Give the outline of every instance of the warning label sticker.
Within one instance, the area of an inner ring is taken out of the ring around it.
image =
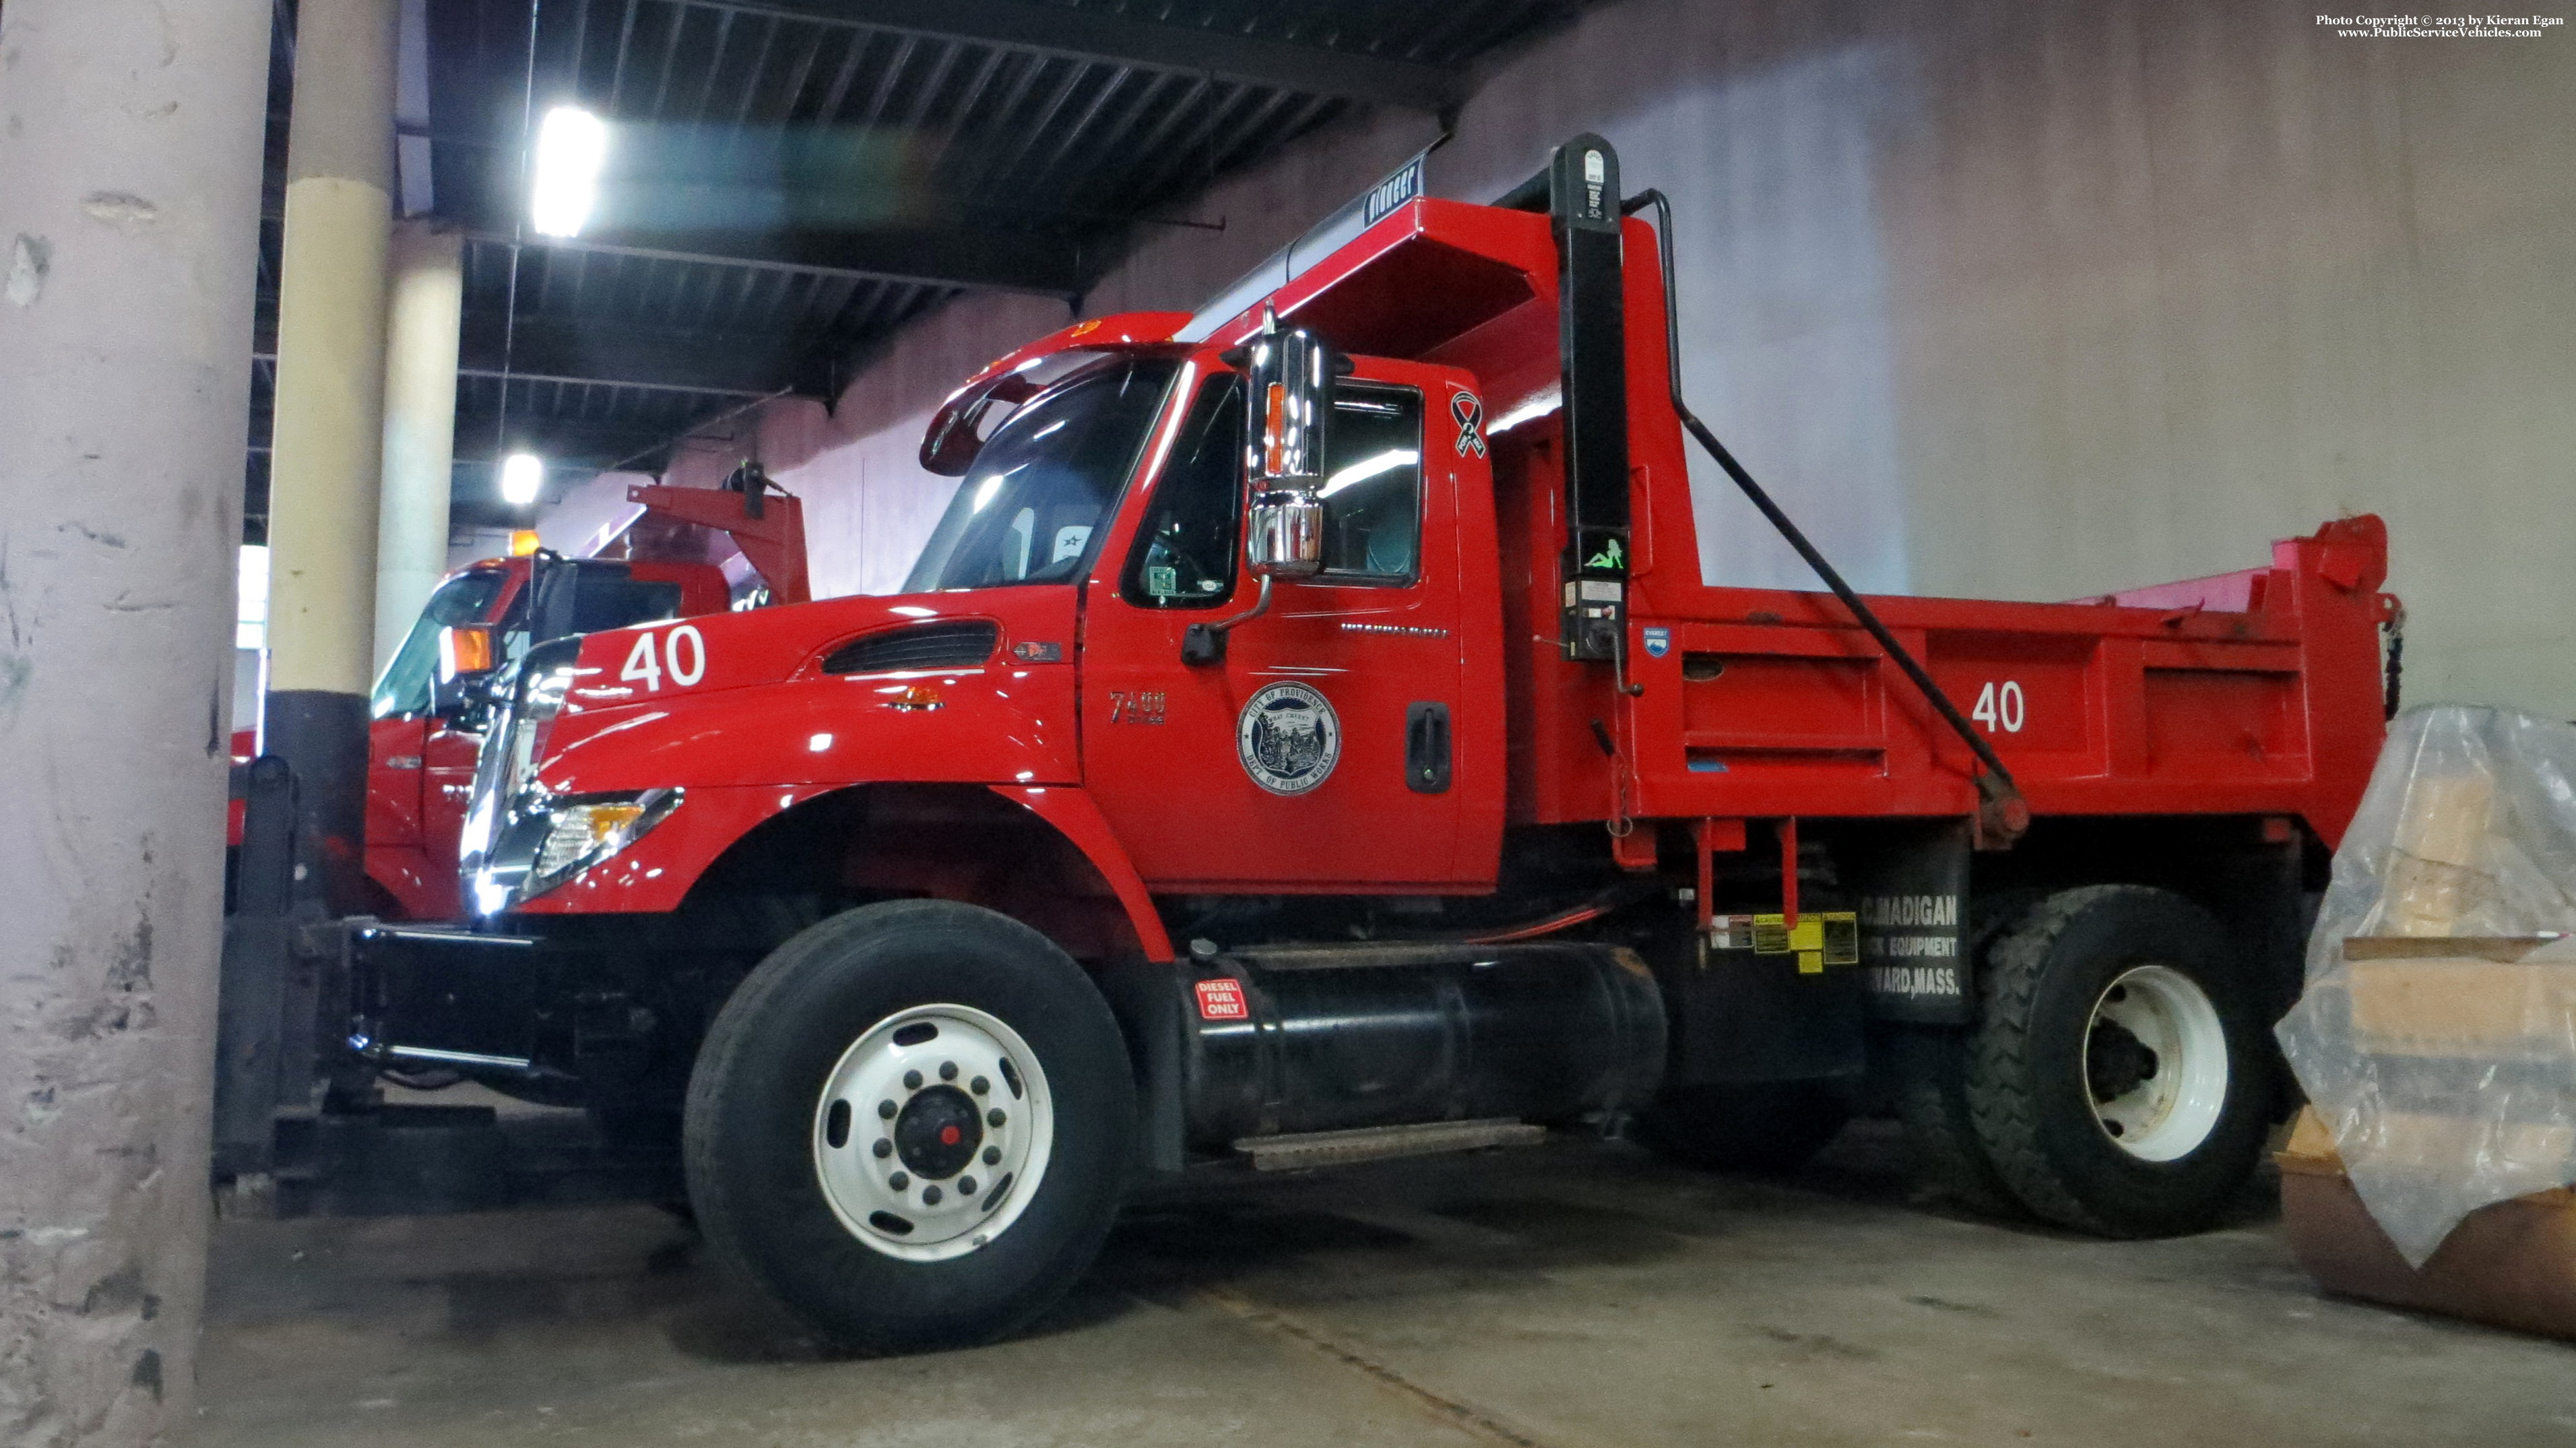
[[[1247,1019],[1250,1013],[1241,982],[1232,978],[1201,979],[1195,983],[1199,1012],[1203,1019],[1212,1020]]]
[[[1824,966],[1856,964],[1859,958],[1858,916],[1853,912],[1821,912],[1802,915],[1793,928],[1782,914],[1714,916],[1708,945],[1713,949],[1751,950],[1759,954],[1797,954],[1802,973],[1818,973]]]

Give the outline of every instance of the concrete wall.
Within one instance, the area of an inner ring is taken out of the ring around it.
[[[1626,0],[1496,66],[1431,172],[1435,193],[1483,200],[1531,172],[1557,140],[1592,128],[1619,146],[1629,187],[1660,186],[1677,202],[1685,364],[1695,405],[1865,588],[2044,599],[2250,566],[2266,543],[2347,511],[2385,513],[2410,614],[2410,698],[2480,699],[2576,715],[2576,404],[2576,40],[2344,40],[2286,4],[1936,0],[1914,5]],[[826,415],[810,402],[773,406],[757,439],[776,476],[808,497],[819,589],[891,590],[951,487],[911,463],[927,411],[972,368],[1066,318],[1046,302],[978,296],[920,323]],[[1095,291],[1087,311],[1193,305],[1430,138],[1420,117],[1376,117],[1323,134],[1194,206],[1226,231],[1165,231]],[[1694,475],[1712,581],[1806,585],[1799,565],[1713,472]]]

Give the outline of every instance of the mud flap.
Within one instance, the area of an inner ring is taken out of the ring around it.
[[[1137,1084],[1139,1168],[1145,1174],[1169,1174],[1181,1171],[1186,1161],[1185,1139],[1186,1115],[1183,1094],[1183,1009],[1192,967],[1180,962],[1155,962],[1133,957],[1100,967],[1093,975],[1124,1035]]]
[[[1875,1019],[1919,1025],[1960,1026],[1975,1020],[1975,989],[1970,952],[1969,910],[1970,826],[1966,820],[1947,820],[1873,833],[1868,839],[1842,849],[1846,883],[1856,894],[1860,928],[1860,958],[1871,1014]]]

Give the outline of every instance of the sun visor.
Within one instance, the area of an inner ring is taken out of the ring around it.
[[[1267,259],[1192,314],[1174,336],[1185,343],[1203,341],[1298,276],[1410,202],[1423,197],[1426,158],[1436,142]]]

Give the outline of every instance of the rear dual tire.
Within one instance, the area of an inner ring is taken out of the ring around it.
[[[1079,966],[1043,936],[991,911],[946,902],[914,901],[865,906],[812,926],[783,945],[734,992],[710,1029],[690,1083],[683,1144],[690,1199],[710,1247],[742,1283],[838,1348],[879,1353],[971,1344],[1017,1331],[1059,1299],[1092,1261],[1119,1207],[1133,1153],[1134,1088],[1123,1040],[1105,1002]]]
[[[1900,1103],[1918,1166],[1938,1189],[1984,1211],[2019,1209],[2058,1225],[2112,1237],[2164,1236],[2203,1230],[2219,1222],[2237,1199],[2261,1151],[2276,1093],[2259,1009],[2229,938],[2207,911],[2171,891],[2109,884],[2058,892],[2022,913],[1983,953],[1980,1023],[1963,1033],[1921,1033],[1906,1040]]]

